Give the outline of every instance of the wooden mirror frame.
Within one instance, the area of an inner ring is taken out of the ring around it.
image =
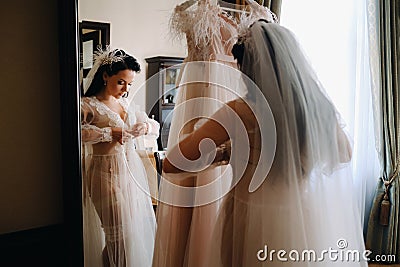
[[[79,82],[78,37],[78,20],[77,15],[78,1],[58,1],[58,21],[59,43],[60,98],[61,110],[61,127],[62,137],[61,142],[63,186],[63,220],[64,260],[59,261],[60,266],[83,267],[83,239],[81,179],[81,157],[80,130],[79,103],[80,99]]]

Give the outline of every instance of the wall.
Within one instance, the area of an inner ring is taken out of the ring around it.
[[[146,79],[146,65],[145,58],[156,56],[173,56],[184,57],[186,54],[186,49],[183,41],[173,40],[169,30],[169,19],[175,6],[182,1],[178,0],[153,0],[149,1],[131,0],[116,0],[112,1],[106,0],[79,0],[78,16],[80,21],[85,20],[111,23],[111,46],[117,48],[121,48],[136,57],[139,61],[143,70],[140,75],[137,75],[134,83],[133,88],[137,93],[134,99],[136,104],[141,106],[142,111],[145,109],[145,88],[142,86]]]
[[[1,181],[0,188],[0,234],[12,232],[60,223],[62,222],[62,188],[60,140],[60,112],[58,62],[57,1],[43,0],[41,1],[24,1],[23,5],[18,1],[7,1],[2,3],[0,21],[2,26],[0,30],[2,53],[0,60],[1,86],[0,111],[0,145],[1,149],[0,160]]]

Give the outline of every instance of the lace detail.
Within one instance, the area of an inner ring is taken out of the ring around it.
[[[89,104],[94,107],[96,108],[97,112],[101,115],[106,115],[109,119],[109,126],[114,127],[124,127],[124,123],[120,116],[115,112],[113,111],[103,103],[100,101],[94,96],[87,99],[89,99]],[[120,101],[121,105],[127,113],[127,106],[125,105]]]
[[[128,113],[129,104],[128,100],[125,98],[120,98],[118,101],[121,105],[126,113],[127,111]]]
[[[107,127],[108,128],[103,128],[102,131],[103,131],[103,135],[101,139],[102,142],[111,142],[113,140],[112,135],[112,129]]]
[[[83,124],[82,127],[82,139],[85,143],[94,144],[101,142],[110,142],[113,140],[112,135],[112,131],[111,127],[100,128],[94,125],[87,124]]]

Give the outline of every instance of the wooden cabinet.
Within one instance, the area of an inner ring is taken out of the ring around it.
[[[156,57],[146,58],[147,66],[146,100],[146,111],[149,115],[160,123],[160,136],[157,141],[159,150],[165,150],[167,146],[169,131],[174,107],[176,99],[176,95],[177,91],[176,87],[176,83],[180,70],[180,65],[183,61],[183,58],[173,57],[158,56]]]

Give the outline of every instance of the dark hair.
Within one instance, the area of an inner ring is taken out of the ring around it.
[[[244,48],[243,37],[239,38],[238,42],[234,44],[231,51],[234,58],[235,59],[237,59],[237,62],[239,66],[242,66],[244,53]]]
[[[123,57],[123,60],[106,64],[100,66],[95,74],[91,83],[89,87],[84,96],[91,96],[95,95],[103,89],[104,87],[103,73],[106,72],[110,76],[116,75],[120,71],[128,69],[139,73],[141,69],[140,70],[140,65],[134,57],[130,55],[119,49],[114,50],[109,52],[109,54],[114,53],[114,55],[119,57]]]

